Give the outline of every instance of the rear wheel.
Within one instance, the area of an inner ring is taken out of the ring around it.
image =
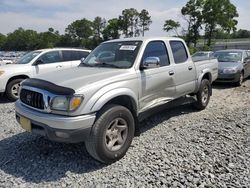
[[[244,74],[245,73],[241,72],[240,77],[238,82],[236,82],[236,86],[241,86],[243,82],[244,78]]]
[[[109,105],[105,107],[101,111],[92,129],[90,136],[85,143],[87,150],[92,157],[103,163],[109,164],[114,162],[120,159],[124,156],[128,149],[131,144],[132,140],[134,136],[135,126],[134,119],[132,113],[126,108],[122,106],[116,105]]]
[[[18,99],[19,98],[19,94],[20,84],[23,80],[24,79],[16,79],[11,81],[10,81],[7,86],[6,90],[6,94],[9,99],[14,101]]]
[[[209,102],[211,93],[211,84],[209,80],[205,79],[204,78],[201,82],[200,88],[196,95],[197,100],[194,104],[195,108],[199,110],[204,110],[207,106]]]

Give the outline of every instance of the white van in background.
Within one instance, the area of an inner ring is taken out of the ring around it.
[[[82,58],[86,58],[90,52],[90,50],[75,49],[67,48],[55,48],[53,49],[43,49],[30,52],[25,55],[21,58],[14,64],[0,66],[0,93],[6,93],[8,98],[15,100],[19,98],[19,90],[20,82],[27,78],[35,77],[36,75],[54,71],[58,71],[78,66],[80,63]]]

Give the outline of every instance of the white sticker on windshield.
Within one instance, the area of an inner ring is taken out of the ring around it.
[[[134,51],[135,50],[137,46],[131,45],[122,45],[120,48],[120,50],[125,50]]]

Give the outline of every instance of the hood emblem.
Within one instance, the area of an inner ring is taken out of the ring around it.
[[[32,99],[32,97],[29,93],[26,97],[27,102],[30,103]]]

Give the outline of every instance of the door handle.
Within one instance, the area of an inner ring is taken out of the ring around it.
[[[169,75],[171,76],[174,75],[174,71],[169,71]]]
[[[193,68],[194,67],[190,66],[189,65],[188,70],[192,70]]]

